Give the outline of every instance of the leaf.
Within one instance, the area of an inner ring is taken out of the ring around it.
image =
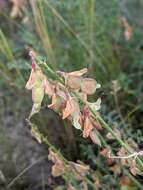
[[[93,127],[92,123],[89,118],[90,117],[86,117],[84,123],[83,136],[85,138],[89,137],[91,130],[92,132]]]
[[[90,137],[93,143],[98,145],[101,146],[101,143],[99,138],[95,130],[92,130],[90,133]]]
[[[82,81],[81,86],[81,90],[85,93],[89,95],[93,94],[94,92],[95,94],[96,88],[96,81],[94,79],[88,78],[84,78]]]
[[[96,102],[93,103],[87,102],[87,105],[94,111],[98,111],[100,108],[101,102],[101,98],[98,98]]]
[[[79,106],[77,102],[76,103],[75,98],[71,97],[70,97],[66,104],[66,106],[64,110],[63,111],[63,119],[67,118],[69,116],[73,113],[77,111],[79,111]]]

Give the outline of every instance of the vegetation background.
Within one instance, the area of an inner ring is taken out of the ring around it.
[[[12,1],[0,0],[0,109],[0,188],[4,190],[9,183],[22,171],[27,167],[40,158],[48,154],[48,149],[46,145],[39,145],[32,137],[26,125],[25,121],[31,108],[31,94],[25,90],[25,85],[31,69],[31,63],[28,53],[30,49],[33,49],[46,58],[49,65],[56,70],[71,71],[77,70],[86,67],[89,69],[88,75],[96,79],[102,86],[97,95],[102,98],[101,114],[106,121],[112,126],[113,130],[116,128],[123,134],[123,140],[129,140],[132,144],[137,143],[140,149],[142,149],[143,137],[143,79],[143,43],[142,39],[143,33],[143,12],[142,14],[143,4],[142,0],[112,0],[108,1],[104,0],[79,0],[75,1],[67,0],[26,0]],[[101,148],[82,138],[76,130],[72,129],[53,112],[45,108],[33,118],[34,122],[39,126],[41,131],[57,149],[59,149],[66,158],[73,161],[80,160],[87,164],[91,167],[98,177],[99,183],[95,188],[104,190],[112,189],[131,190],[142,189],[142,177],[138,175],[134,177],[126,168],[120,167],[100,154]],[[59,188],[67,189],[66,184],[61,178],[53,178],[50,173],[51,164],[48,160],[44,160],[39,164],[37,163],[21,176],[9,189],[41,190]],[[107,139],[107,142],[112,145],[113,149],[117,150],[119,146],[116,140]],[[93,95],[92,100],[97,98]]]

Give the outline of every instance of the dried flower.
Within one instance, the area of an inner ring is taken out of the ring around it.
[[[96,112],[100,109],[101,99],[97,99],[97,101],[92,103],[88,101],[88,96],[94,93],[100,86],[95,79],[88,78],[84,78],[83,75],[87,72],[86,68],[76,71],[68,73],[58,71],[58,73],[64,78],[65,86],[56,80],[48,79],[41,69],[36,60],[36,52],[30,51],[29,55],[31,56],[32,64],[32,68],[30,76],[26,86],[27,90],[32,90],[32,97],[33,105],[32,110],[30,114],[30,118],[34,114],[40,111],[41,105],[45,94],[51,99],[51,104],[47,106],[62,115],[62,119],[67,119],[71,122],[74,127],[78,129],[83,130],[83,137],[86,138],[90,137],[93,142],[99,145],[101,145],[98,135],[96,130],[101,130],[102,128],[101,124],[95,119],[90,109]],[[76,96],[74,96],[73,92],[77,94],[82,101],[84,105],[80,106],[80,102]]]

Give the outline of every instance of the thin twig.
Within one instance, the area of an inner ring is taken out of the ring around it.
[[[17,182],[19,178],[23,175],[30,169],[35,165],[39,163],[48,157],[46,156],[48,155],[44,156],[39,159],[27,167],[21,172],[9,183],[7,187],[8,189],[12,187],[11,186],[15,185],[13,184],[16,183],[16,180]]]
[[[113,158],[114,160],[114,158],[121,159],[126,159],[134,157],[135,158],[138,156],[143,156],[143,151],[138,151],[140,152],[135,152],[126,156],[111,156],[111,152],[108,153],[109,158]]]

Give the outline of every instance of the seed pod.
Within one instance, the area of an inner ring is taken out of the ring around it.
[[[94,79],[88,78],[84,78],[82,81],[81,86],[81,90],[87,94],[90,95],[94,93],[95,93],[96,89],[96,81]]]

